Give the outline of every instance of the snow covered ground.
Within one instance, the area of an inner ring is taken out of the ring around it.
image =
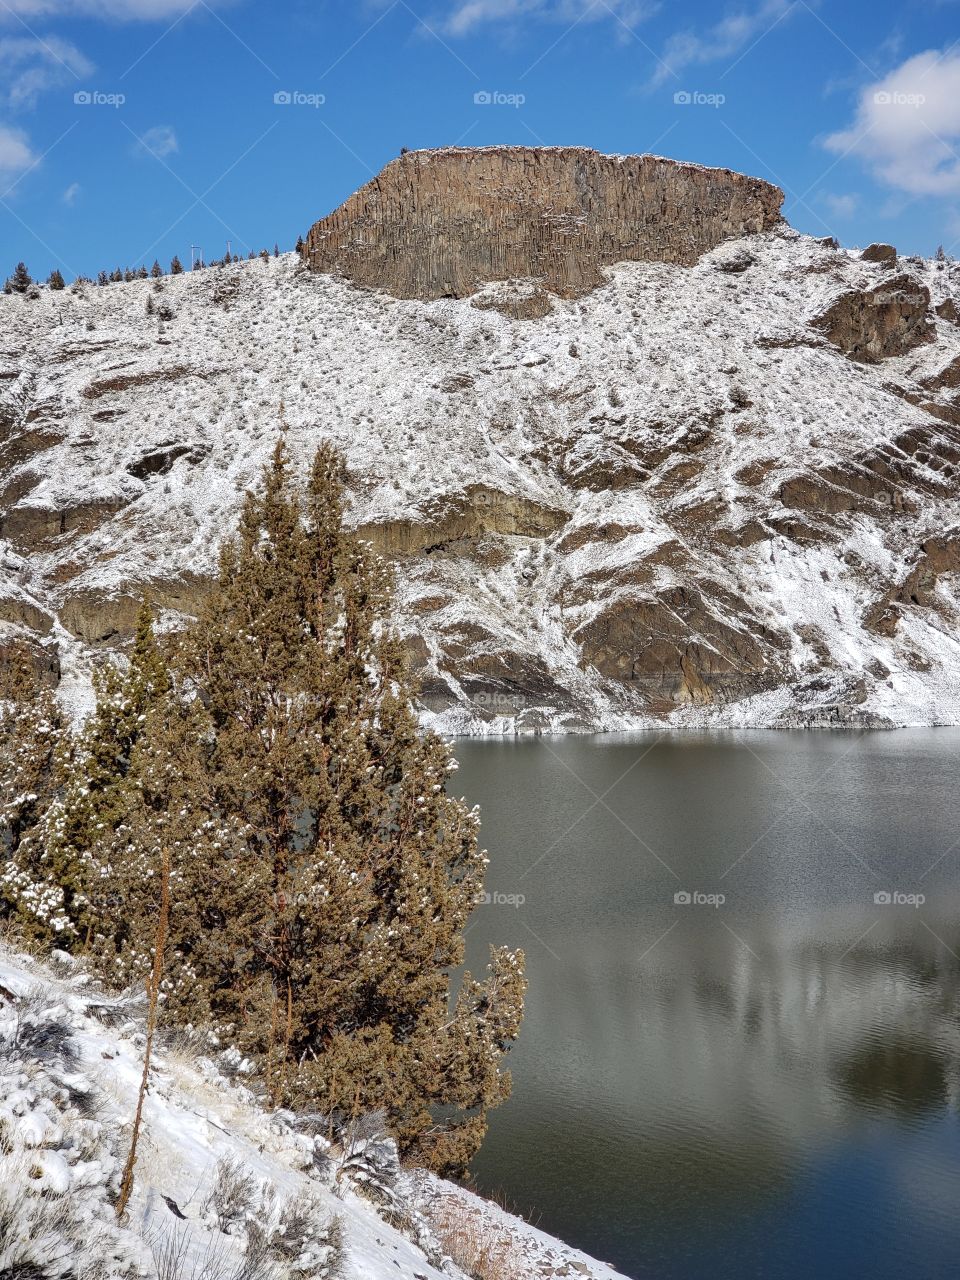
[[[397,560],[399,614],[424,679],[426,719],[454,732],[723,725],[960,723],[960,648],[956,581],[943,573],[925,602],[906,598],[893,635],[864,625],[871,608],[906,577],[925,539],[960,527],[957,472],[936,456],[906,459],[898,507],[886,493],[837,511],[800,509],[784,498],[786,482],[836,471],[863,479],[906,430],[951,431],[954,387],[923,388],[960,356],[960,326],[930,312],[935,341],[877,365],[855,364],[829,343],[813,322],[846,290],[877,288],[890,276],[885,266],[785,229],[720,246],[693,268],[638,262],[612,268],[607,285],[536,320],[516,320],[484,304],[503,301],[510,288],[493,285],[474,300],[402,301],[305,271],[293,255],[167,278],[158,294],[150,280],[0,300],[0,475],[4,539],[0,615],[10,627],[29,625],[59,649],[64,696],[82,705],[91,655],[121,638],[143,589],[175,614],[188,608],[282,428],[297,463],[305,466],[321,436],[336,440],[349,458],[355,524]],[[934,307],[960,292],[957,267],[912,259],[896,268],[930,289]]]
[[[328,1133],[282,1112],[266,1113],[244,1083],[243,1065],[229,1051],[207,1058],[184,1039],[169,1039],[156,1057],[144,1114],[132,1201],[120,1224],[113,1210],[127,1153],[142,1069],[143,1002],[103,998],[65,958],[51,970],[0,946],[0,1275],[38,1280],[88,1280],[140,1275],[165,1280],[278,1280],[288,1276],[364,1280],[465,1280],[446,1248],[452,1239],[466,1260],[485,1250],[503,1269],[476,1273],[486,1280],[549,1280],[553,1277],[616,1280],[615,1272],[462,1189],[435,1178],[396,1170],[389,1149],[361,1132],[330,1142]]]

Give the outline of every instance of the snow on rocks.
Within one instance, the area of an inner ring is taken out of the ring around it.
[[[878,724],[960,723],[960,642],[951,637],[956,588],[947,574],[926,606],[906,599],[893,635],[864,626],[867,613],[903,578],[925,537],[960,526],[960,500],[937,441],[905,455],[904,432],[954,432],[952,387],[929,390],[960,352],[960,327],[948,318],[960,281],[956,264],[904,260],[899,267],[930,293],[936,339],[879,365],[856,364],[830,343],[816,322],[843,293],[877,290],[888,268],[783,228],[721,245],[693,267],[631,262],[608,269],[607,283],[576,301],[551,300],[547,313],[524,321],[466,300],[402,301],[304,270],[292,254],[167,278],[157,294],[152,280],[0,299],[7,370],[0,409],[19,424],[0,461],[6,506],[0,565],[0,630],[43,623],[63,669],[63,695],[80,713],[89,703],[89,668],[101,648],[123,639],[144,586],[172,625],[192,610],[246,488],[255,482],[283,425],[292,456],[305,467],[320,438],[331,438],[348,456],[354,522],[397,562],[399,620],[422,676],[425,720],[447,733],[761,725],[829,715],[836,706]],[[891,458],[913,478],[841,499],[848,509],[831,511],[838,475],[867,490]],[[699,592],[704,602],[673,636],[675,591]],[[755,644],[763,652],[731,681],[722,670]],[[659,629],[670,632],[662,660],[652,656]],[[734,639],[725,654],[712,631],[715,623]]]

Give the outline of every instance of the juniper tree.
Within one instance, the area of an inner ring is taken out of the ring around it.
[[[21,261],[17,265],[11,278],[11,284],[13,292],[21,293],[26,293],[33,281],[25,264]]]
[[[152,278],[157,279],[161,278],[164,273],[158,261],[154,260],[153,264],[150,270],[150,274]]]
[[[62,760],[66,731],[55,697],[37,674],[28,647],[16,644],[5,663],[0,684],[0,913],[12,920],[30,938],[52,942],[70,928],[63,888],[46,862],[42,822],[58,791],[63,775]]]
[[[68,758],[68,778],[43,816],[33,815],[44,882],[58,890],[59,934],[70,932],[117,987],[148,977],[164,875],[169,871],[169,958],[163,988],[165,1018],[213,1026],[257,1061],[274,1102],[351,1113],[384,1109],[404,1152],[441,1171],[462,1171],[483,1137],[487,1112],[510,1092],[502,1060],[519,1029],[524,988],[522,955],[498,949],[483,982],[466,977],[452,1000],[450,973],[463,959],[463,931],[482,885],[485,860],[477,845],[477,815],[445,791],[454,762],[444,741],[418,730],[404,650],[389,628],[390,586],[380,561],[344,530],[344,464],[332,448],[319,449],[303,496],[296,494],[281,443],[258,491],[245,501],[238,534],[223,549],[217,580],[196,624],[186,630],[169,669],[143,610],[127,668],[108,667],[98,680],[97,708]]]
[[[418,731],[404,651],[389,627],[390,588],[381,564],[343,528],[344,463],[331,448],[320,448],[302,499],[294,493],[284,448],[279,444],[260,493],[247,497],[238,535],[223,548],[217,583],[179,649],[173,669],[189,699],[167,704],[163,725],[154,709],[132,759],[155,795],[123,824],[146,867],[156,862],[158,816],[169,816],[166,846],[174,851],[169,1016],[211,1019],[246,1053],[258,1059],[274,1102],[343,1111],[385,1109],[404,1150],[439,1169],[462,1169],[480,1142],[487,1110],[509,1093],[501,1059],[519,1030],[523,993],[522,956],[495,952],[485,982],[467,980],[451,1010],[450,970],[463,960],[463,931],[481,887],[485,860],[477,845],[477,815],[445,792],[453,761],[444,741]],[[135,875],[123,914],[133,922],[150,919],[150,900],[136,901],[143,879]],[[132,947],[143,962],[145,938]]]
[[[171,260],[170,273],[172,275],[182,274],[184,269],[178,256],[174,255],[173,259]]]
[[[56,268],[51,271],[47,283],[50,290],[61,290],[65,288],[65,282],[62,273]]]
[[[63,890],[72,936],[87,939],[103,912],[90,902],[101,890],[103,878],[103,849],[109,848],[115,830],[124,824],[140,803],[132,757],[145,728],[148,711],[170,693],[170,682],[166,663],[155,642],[149,608],[145,603],[139,613],[133,647],[125,670],[111,662],[95,675],[96,708],[71,746],[65,771],[69,776],[60,794],[43,819],[44,862]]]

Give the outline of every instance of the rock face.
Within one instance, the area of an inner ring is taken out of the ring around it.
[[[603,283],[602,268],[622,261],[657,261],[689,266],[726,239],[769,230],[780,222],[783,193],[771,184],[723,169],[710,169],[651,156],[609,156],[584,148],[455,148],[407,153],[391,164],[333,213],[312,226],[303,255],[313,270],[338,273],[353,282],[411,300],[472,296],[484,283],[532,277],[561,297],[577,297]]]
[[[590,152],[471,152],[483,173],[517,168],[512,189],[527,192],[511,234],[485,247],[510,269],[546,208],[580,158],[599,196],[580,259],[570,258],[551,286],[578,289],[601,274],[600,211],[664,188],[689,216],[638,222],[632,250],[619,221],[616,253],[655,251],[678,261],[625,261],[606,269],[606,285],[569,301],[547,290],[546,276],[487,283],[471,300],[396,300],[285,255],[164,279],[159,304],[173,319],[149,318],[153,281],[0,298],[0,660],[14,637],[28,638],[38,670],[79,706],[90,667],[127,643],[144,593],[171,628],[200,607],[223,537],[235,527],[244,492],[256,483],[282,429],[294,466],[305,472],[320,440],[330,440],[347,456],[350,524],[393,565],[399,628],[419,680],[422,711],[444,732],[762,725],[960,724],[960,263],[905,260],[898,266],[795,233],[784,224],[720,244],[684,266],[748,201],[750,181],[650,160],[609,160]],[[469,256],[485,248],[466,210],[462,160],[434,152],[391,165],[389,185],[419,176],[422,189],[403,227],[463,226]],[[367,224],[370,283],[413,279],[414,258],[393,257],[374,223]],[[460,170],[445,209],[436,180]],[[545,191],[519,181],[529,166]],[[624,177],[643,173],[651,174],[644,190]],[[733,192],[721,210],[715,182]],[[424,270],[440,261],[428,245]]]
[[[818,322],[828,338],[853,360],[871,364],[903,355],[922,343],[933,341],[935,334],[930,317],[931,296],[929,290],[912,276],[904,273],[872,289],[852,291],[842,294]]]

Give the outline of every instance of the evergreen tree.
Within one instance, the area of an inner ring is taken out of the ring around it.
[[[146,971],[162,849],[173,860],[167,1016],[212,1023],[259,1062],[274,1102],[344,1111],[385,1109],[404,1151],[440,1170],[462,1170],[482,1139],[487,1112],[510,1092],[501,1060],[518,1032],[524,987],[522,956],[495,951],[485,982],[466,978],[451,1013],[449,971],[463,960],[462,933],[482,884],[484,858],[477,845],[477,815],[445,793],[453,761],[446,743],[418,731],[402,647],[388,629],[389,589],[382,566],[342,527],[344,463],[330,448],[320,448],[302,501],[294,495],[283,447],[278,445],[261,494],[247,497],[238,536],[223,549],[218,583],[174,659],[175,675],[190,698],[155,699],[130,760],[137,789],[124,820],[107,819],[115,839],[95,877],[107,897],[98,914],[105,970],[130,979],[132,965]],[[124,743],[130,735],[113,726],[111,736]]]
[[[303,496],[296,494],[281,441],[259,492],[247,496],[237,536],[223,548],[218,581],[168,666],[144,607],[126,668],[109,665],[97,679],[97,707],[80,736],[62,748],[51,697],[35,687],[0,726],[0,744],[17,743],[2,778],[7,859],[0,882],[4,910],[42,935],[81,945],[110,984],[120,987],[149,975],[162,884],[169,884],[169,960],[163,985],[165,1019],[211,1026],[258,1063],[273,1102],[335,1113],[385,1110],[404,1153],[443,1172],[462,1172],[483,1138],[487,1112],[510,1093],[503,1059],[519,1030],[525,984],[522,955],[495,949],[484,981],[466,975],[452,1004],[450,972],[462,962],[464,929],[482,886],[485,859],[477,844],[478,815],[447,794],[446,781],[455,764],[445,742],[418,730],[403,647],[389,629],[390,586],[381,563],[343,527],[345,464],[331,447],[319,449]]]
[[[302,236],[298,236],[295,247],[295,250],[298,255],[302,255],[304,250],[304,242]]]
[[[57,876],[46,862],[42,826],[45,814],[53,802],[63,778],[62,756],[67,733],[53,693],[38,677],[28,647],[16,645],[0,676],[0,886],[0,911],[30,938],[50,943],[70,935],[70,920],[65,908],[65,894]]]
[[[25,263],[21,261],[17,265],[11,278],[12,290],[17,293],[25,294],[33,282]]]
[[[166,663],[155,642],[149,608],[145,603],[139,614],[133,647],[125,671],[112,662],[95,675],[96,709],[73,744],[68,766],[69,781],[44,818],[45,860],[65,892],[65,905],[76,937],[88,933],[93,921],[103,917],[103,908],[91,904],[105,882],[103,849],[108,848],[118,827],[122,827],[138,804],[137,779],[131,762],[152,704],[169,696],[171,686]]]
[[[164,273],[158,261],[155,259],[150,272],[151,278],[158,279],[162,277]]]
[[[47,281],[48,287],[52,290],[61,290],[65,288],[65,282],[61,272],[55,268],[50,274]]]
[[[102,287],[109,283],[109,279],[106,271],[101,270],[98,274],[97,280],[97,284]]]
[[[279,245],[275,241],[274,252],[274,257],[277,258],[280,256]]]
[[[183,266],[178,256],[175,254],[171,261],[170,272],[171,275],[178,275],[183,273]]]

